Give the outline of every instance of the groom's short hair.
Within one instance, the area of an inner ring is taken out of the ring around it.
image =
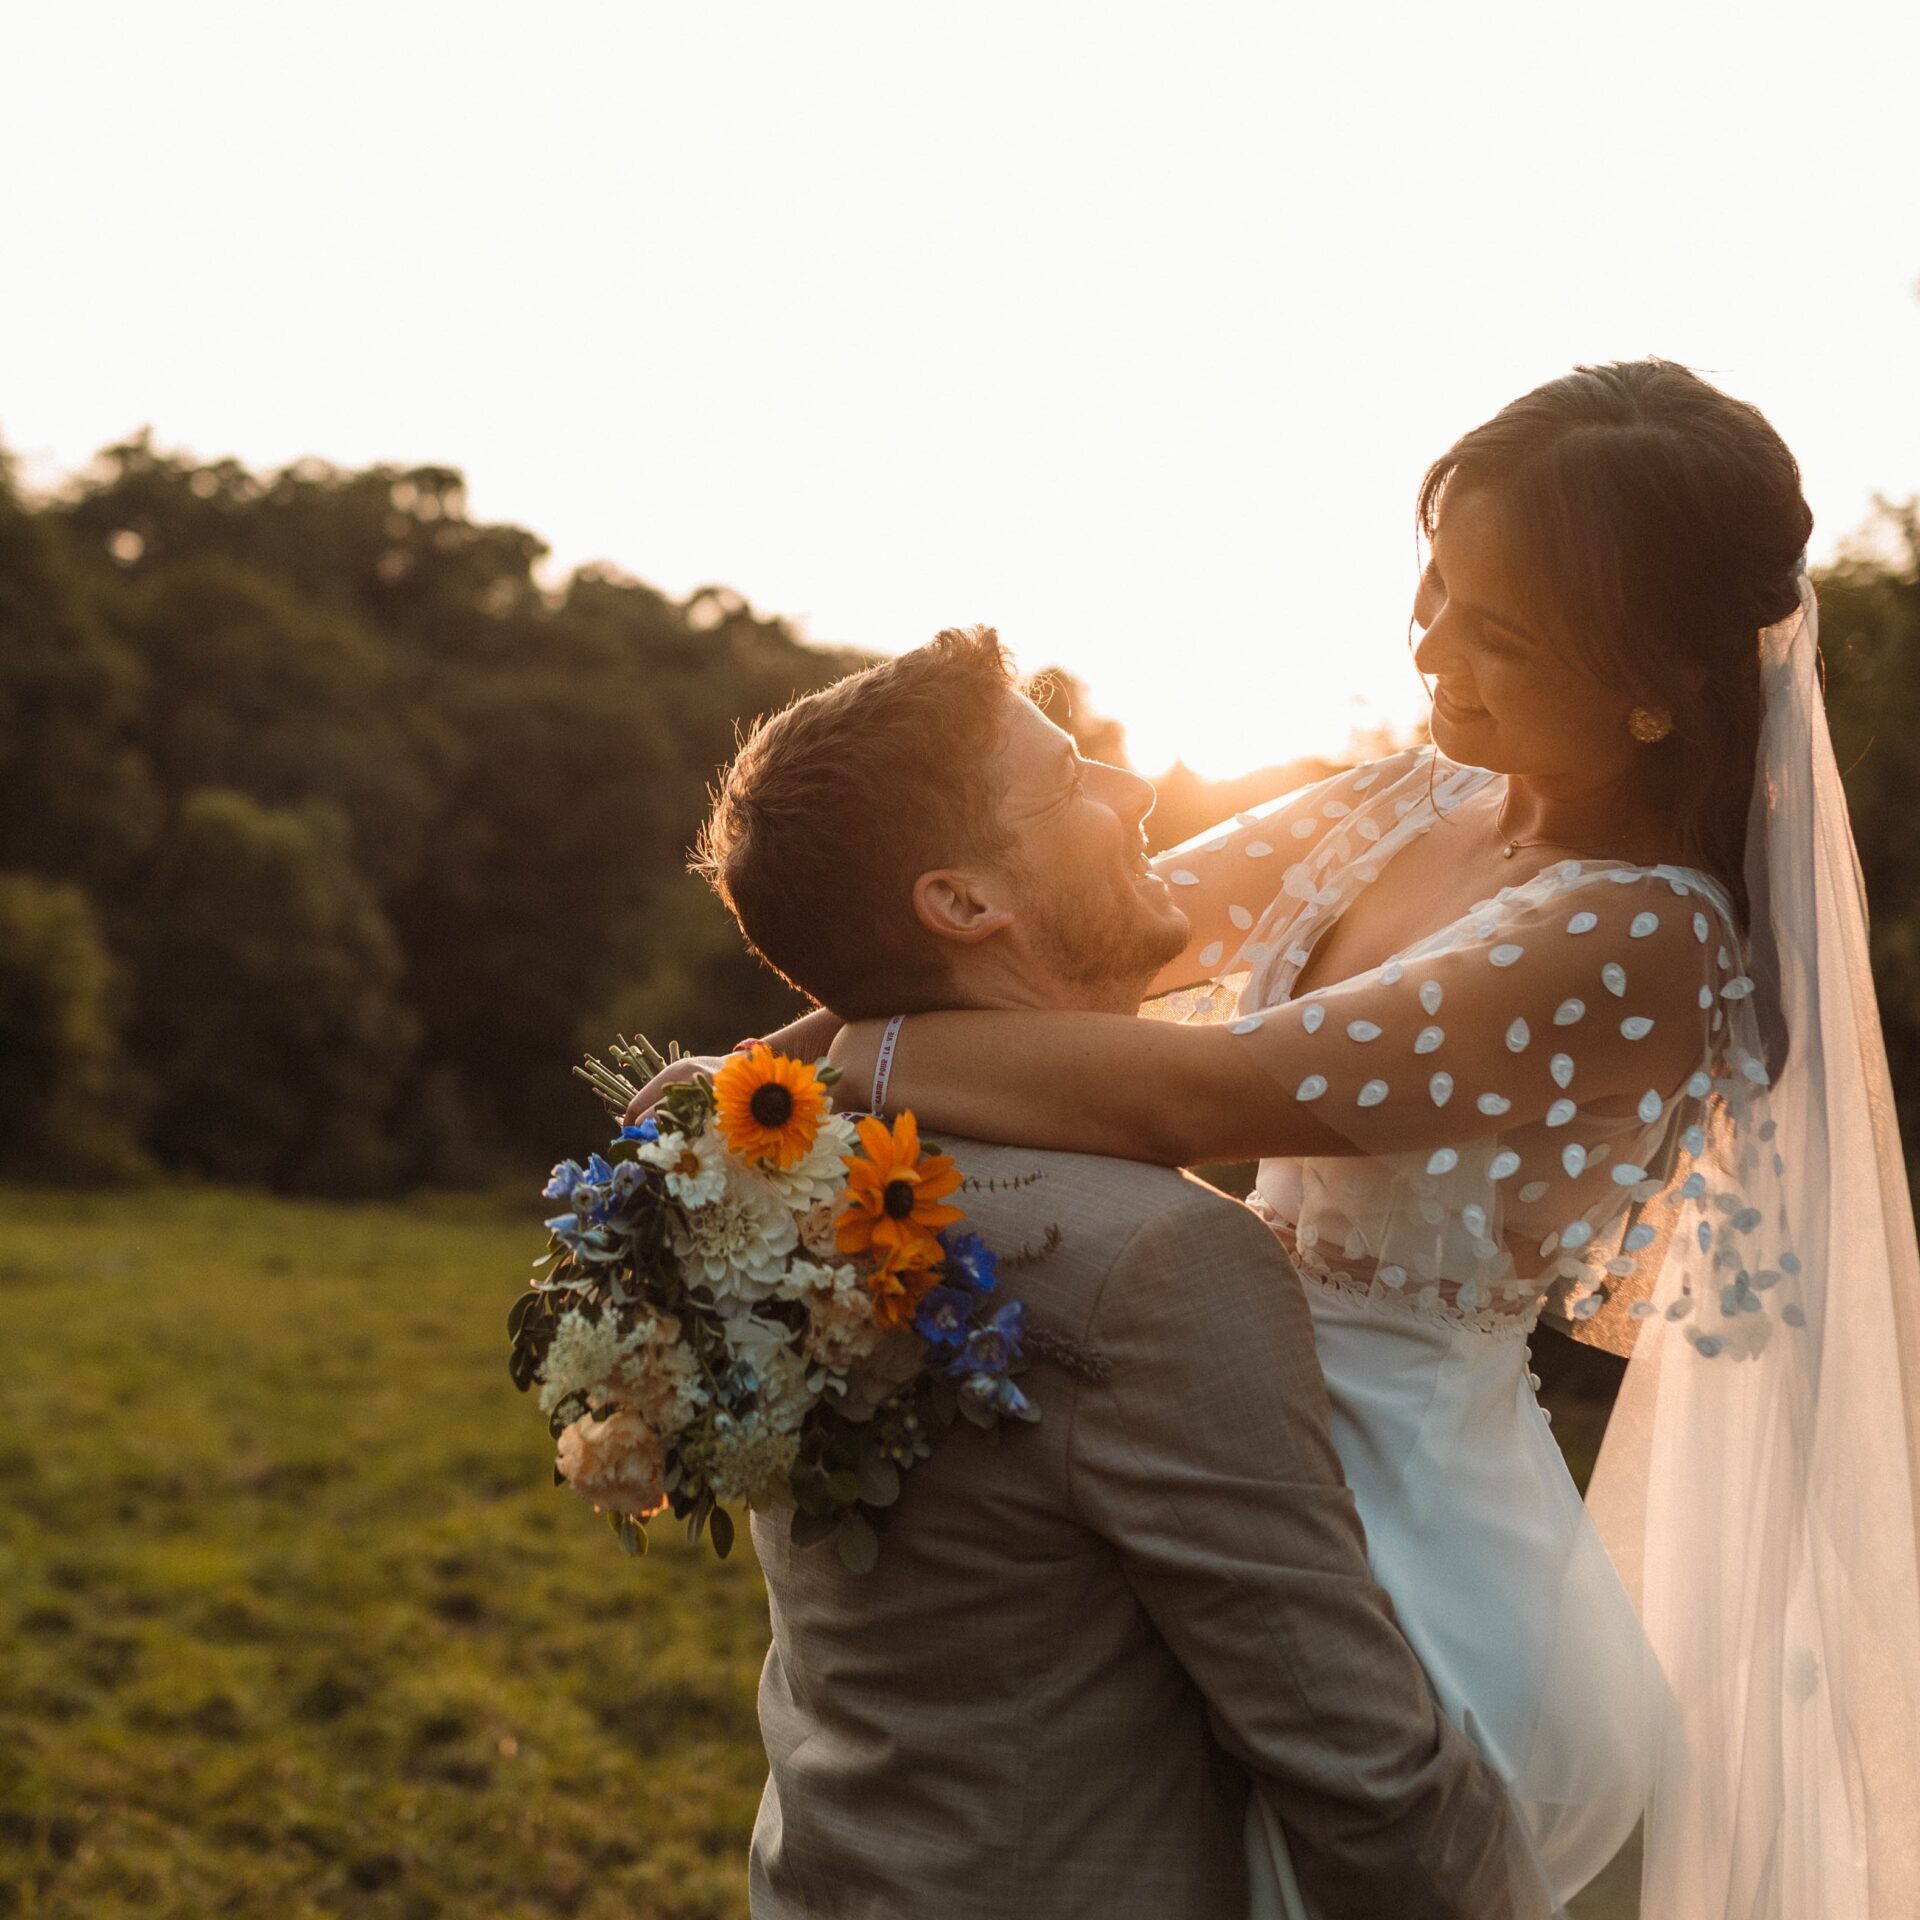
[[[1014,671],[993,627],[946,628],[918,649],[847,677],[757,723],[723,777],[692,862],[729,908],[750,945],[790,983],[848,1019],[929,1010],[948,1003],[952,980],[945,949],[913,913],[912,888],[922,872],[1001,857],[1013,844],[1000,821],[1001,784],[994,767]]]

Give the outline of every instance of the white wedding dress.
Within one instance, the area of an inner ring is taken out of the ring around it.
[[[1367,1151],[1262,1163],[1251,1203],[1275,1228],[1306,1285],[1339,1455],[1366,1530],[1370,1559],[1444,1707],[1507,1782],[1541,1878],[1562,1900],[1590,1881],[1627,1839],[1646,1801],[1664,1708],[1657,1662],[1536,1402],[1527,1341],[1548,1298],[1574,1317],[1621,1311],[1658,1232],[1638,1219],[1698,1121],[1712,1076],[1725,1073],[1725,1008],[1748,991],[1729,903],[1716,881],[1691,869],[1566,860],[1495,896],[1372,972],[1294,1001],[1291,989],[1316,941],[1399,850],[1497,775],[1444,762],[1428,748],[1357,768],[1160,857],[1157,870],[1194,902],[1199,926],[1222,904],[1245,938],[1234,953],[1208,952],[1232,1001],[1232,1030],[1256,1050],[1275,1034],[1286,1049],[1284,1098],[1308,1102]],[[1258,1916],[1302,1914],[1277,1824],[1257,1801],[1248,1832]],[[1618,1060],[1647,1063],[1631,1094],[1583,1100],[1583,1085],[1622,1085]]]

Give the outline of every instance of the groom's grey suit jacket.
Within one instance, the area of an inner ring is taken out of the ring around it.
[[[793,1549],[785,1510],[755,1516],[752,1533],[769,1589],[773,1637],[758,1696],[770,1772],[752,1842],[751,1881],[755,1920],[1212,1920],[1248,1910],[1242,1832],[1250,1784],[1285,1823],[1302,1890],[1319,1920],[1503,1914],[1502,1793],[1440,1711],[1367,1566],[1362,1530],[1330,1440],[1328,1407],[1299,1278],[1256,1217],[1190,1177],[1135,1163],[961,1143],[952,1149],[973,1181],[1041,1180],[962,1194],[970,1222],[1003,1256],[1061,1230],[1056,1252],[1003,1278],[1003,1294],[1026,1300],[1031,1344],[1048,1349],[1021,1381],[1043,1419],[990,1434],[958,1423],[908,1475],[875,1572],[848,1574],[831,1548]]]

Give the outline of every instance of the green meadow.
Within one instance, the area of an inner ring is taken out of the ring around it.
[[[530,1195],[342,1207],[164,1187],[131,1195],[0,1189],[0,1305],[8,1324],[0,1447],[0,1913],[78,1920],[204,1920],[208,1916],[631,1920],[731,1920],[746,1913],[745,1850],[764,1770],[752,1703],[767,1627],[759,1575],[744,1550],[725,1566],[662,1530],[648,1559],[627,1561],[601,1523],[552,1480],[544,1422],[506,1379],[504,1315],[543,1239]],[[1612,1920],[1632,1907],[1610,1899],[1581,1913]]]

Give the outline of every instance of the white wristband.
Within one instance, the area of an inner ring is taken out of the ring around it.
[[[884,1028],[875,1065],[871,1101],[874,1114],[884,1116],[886,1096],[894,1061],[898,1038],[906,1016],[892,1016]]]

